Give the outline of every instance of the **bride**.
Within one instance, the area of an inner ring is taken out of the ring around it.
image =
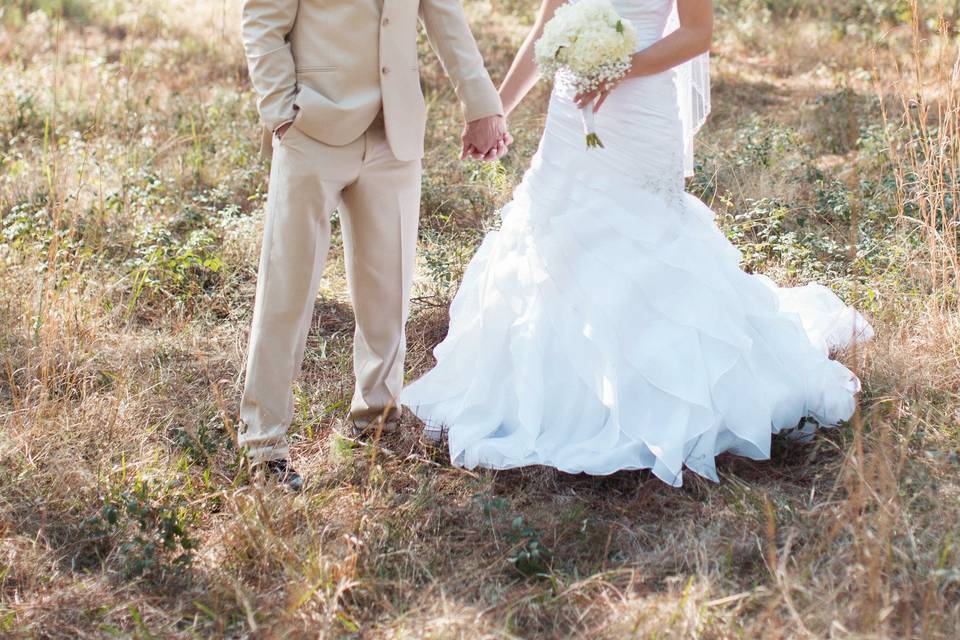
[[[639,43],[627,78],[595,95],[578,95],[561,84],[554,89],[541,144],[512,201],[501,211],[502,227],[488,235],[468,267],[451,309],[449,336],[435,349],[436,367],[402,392],[400,400],[425,423],[428,437],[448,433],[451,461],[458,466],[500,469],[545,464],[570,473],[608,474],[624,469],[649,469],[668,484],[680,486],[683,467],[716,481],[715,456],[726,451],[757,459],[769,458],[771,434],[794,427],[808,417],[825,426],[851,418],[860,386],[855,375],[828,354],[873,334],[867,322],[822,285],[778,289],[769,279],[740,271],[740,255],[719,230],[708,207],[683,190],[692,134],[709,107],[704,70],[712,29],[712,3],[707,0],[612,0],[620,15],[635,24]],[[537,81],[533,47],[561,0],[544,0],[535,24],[518,53],[500,91],[508,116]],[[597,131],[606,148],[586,149],[579,107],[595,103]]]

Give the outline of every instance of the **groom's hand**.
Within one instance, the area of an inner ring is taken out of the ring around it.
[[[461,137],[462,144],[461,159],[469,157],[479,160],[485,160],[490,161],[502,158],[507,152],[512,139],[507,130],[506,122],[503,116],[496,115],[478,119],[467,124]]]

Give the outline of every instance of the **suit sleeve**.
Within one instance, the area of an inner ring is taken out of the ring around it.
[[[490,78],[470,29],[460,0],[420,0],[420,15],[430,42],[452,83],[463,108],[465,120],[469,122],[492,115],[503,115],[503,109],[499,96]]]
[[[258,97],[257,107],[262,121],[269,130],[274,131],[281,125],[294,119],[296,112],[294,105],[297,89],[295,65],[291,47],[287,37],[294,25],[300,0],[245,0],[242,12],[242,37],[251,80]]]

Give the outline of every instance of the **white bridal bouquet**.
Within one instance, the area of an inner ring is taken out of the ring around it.
[[[636,31],[630,22],[620,17],[610,0],[582,0],[560,6],[550,21],[546,24],[542,35],[535,45],[535,59],[543,75],[570,83],[578,93],[592,91],[623,78],[631,68],[631,58],[636,46]],[[581,110],[588,148],[604,147],[595,131],[593,102]]]

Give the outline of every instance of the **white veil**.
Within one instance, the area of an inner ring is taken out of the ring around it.
[[[710,56],[708,51],[676,67],[676,81],[678,93],[679,110],[683,126],[684,154],[684,174],[688,177],[693,175],[694,163],[693,142],[696,134],[702,126],[711,110],[710,77]],[[666,35],[676,30],[680,25],[676,1],[674,4],[663,35]]]

